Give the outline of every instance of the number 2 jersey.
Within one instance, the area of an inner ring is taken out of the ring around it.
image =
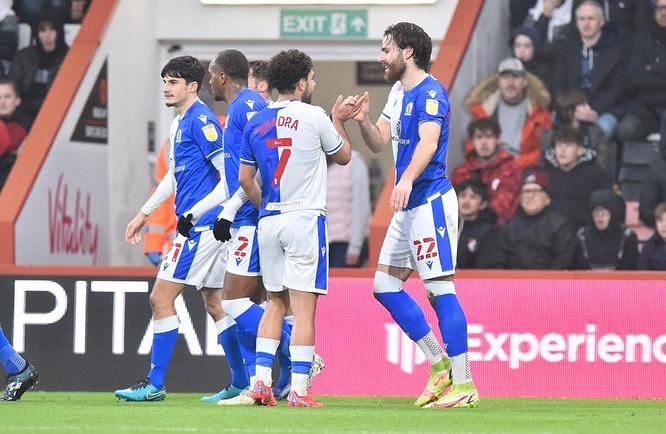
[[[249,120],[259,111],[268,106],[267,102],[254,90],[244,88],[228,106],[226,124],[224,129],[225,175],[230,195],[233,195],[240,186],[238,181],[240,156],[244,129]],[[232,227],[236,228],[245,225],[256,225],[258,218],[258,209],[248,200],[236,213]]]
[[[405,91],[401,81],[396,82],[390,91],[387,103],[380,116],[391,123],[391,141],[395,163],[395,183],[397,184],[411,161],[419,140],[418,127],[425,122],[434,122],[440,125],[441,129],[437,148],[430,162],[423,172],[414,180],[408,204],[405,210],[411,209],[426,203],[428,198],[438,193],[442,194],[449,190],[452,186],[446,175],[446,159],[449,137],[450,111],[450,103],[444,87],[433,76],[428,75],[423,81],[409,91]]]
[[[210,160],[217,154],[223,151],[221,127],[215,113],[205,104],[198,99],[184,114],[175,118],[172,123],[170,132],[171,148],[171,161],[175,183],[175,211],[177,216],[182,215],[212,191],[220,180],[219,173]],[[216,206],[201,217],[195,226],[199,227],[212,226],[221,210],[221,206]]]
[[[262,181],[262,203],[259,212],[259,218],[291,211],[302,210],[325,214],[327,181],[327,165],[324,153],[331,155],[339,151],[343,145],[343,140],[322,108],[294,100],[275,103],[256,114],[248,123],[244,131],[240,163],[256,166],[260,173]]]

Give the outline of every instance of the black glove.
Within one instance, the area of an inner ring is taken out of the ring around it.
[[[190,231],[193,226],[191,222],[193,216],[191,213],[186,216],[182,215],[178,218],[177,227],[178,232],[184,237],[189,238],[190,234]]]
[[[232,222],[222,218],[218,218],[214,224],[213,233],[216,240],[223,242],[229,241],[231,238],[230,228],[231,229]]]

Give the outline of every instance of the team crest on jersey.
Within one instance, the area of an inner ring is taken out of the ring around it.
[[[409,102],[405,108],[404,116],[411,116],[413,109],[413,102]]]
[[[182,138],[182,130],[180,129],[178,129],[175,140],[176,143],[180,143]]]
[[[426,107],[426,113],[427,113],[431,115],[436,115],[438,111],[439,102],[437,100],[433,99],[427,99],[425,109]]]
[[[436,91],[431,89],[432,90],[428,90],[427,92],[430,96],[431,98],[435,98],[437,92]]]
[[[203,114],[202,114],[198,116],[198,119],[202,121],[202,123],[206,124],[207,122],[207,116]]]
[[[204,135],[208,141],[212,142],[217,140],[218,136],[217,132],[213,124],[208,124],[201,128],[204,134]]]
[[[251,109],[249,110],[253,110],[254,106],[254,101],[250,99],[249,99],[245,101],[245,104]]]

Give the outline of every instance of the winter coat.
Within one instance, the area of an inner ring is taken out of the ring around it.
[[[617,33],[612,29],[604,27],[601,37],[594,47],[583,48],[582,41],[579,36],[571,36],[559,49],[555,66],[554,93],[558,95],[572,89],[580,89],[586,92],[589,104],[598,114],[609,112],[615,113],[618,117],[624,91],[624,70],[627,60],[621,55],[617,40]],[[582,63],[584,59],[591,65],[591,89],[581,89]]]
[[[649,31],[641,33],[635,36],[632,50],[628,66],[628,82],[633,99],[646,106],[652,108],[666,107],[666,28],[660,28],[652,18]]]
[[[541,213],[530,216],[526,215],[520,207],[514,216],[502,225],[488,242],[488,248],[484,250],[484,254],[478,259],[477,268],[506,269],[544,269],[563,270],[572,268],[577,246],[575,231],[571,226],[568,219],[546,207]]]
[[[540,147],[542,131],[552,128],[551,116],[548,108],[550,104],[550,95],[544,84],[533,74],[527,72],[528,82],[527,90],[528,106],[528,113],[522,133],[520,146],[521,152],[516,158],[516,165],[524,170],[538,165],[541,154]],[[498,87],[498,73],[484,79],[473,88],[465,100],[465,105],[471,114],[473,119],[490,118],[497,118],[496,112],[502,97]],[[465,144],[465,153],[469,153],[472,149],[472,141],[468,138]]]
[[[489,208],[484,208],[479,214],[475,220],[460,220],[459,225],[459,235],[457,255],[457,267],[464,269],[472,269],[477,268],[478,257],[482,255],[487,246],[487,240],[489,240],[497,222],[497,216],[493,210]]]
[[[496,212],[500,225],[514,214],[518,205],[518,191],[521,184],[522,170],[516,165],[514,157],[504,149],[499,149],[495,157],[484,166],[474,150],[467,154],[463,163],[454,169],[450,177],[451,182],[454,186],[473,178],[479,179],[489,188],[490,204],[491,208]]]
[[[613,185],[613,179],[610,174],[599,167],[595,162],[596,152],[586,147],[584,154],[579,158],[576,166],[568,171],[562,170],[556,160],[554,149],[546,151],[544,170],[550,175],[551,185],[549,193],[551,198],[551,206],[553,210],[569,218],[575,230],[590,222],[590,217],[588,211],[588,206],[592,192],[599,189],[611,189]]]
[[[656,232],[643,246],[639,259],[638,270],[666,270],[666,241]]]
[[[636,234],[624,225],[626,206],[623,198],[611,190],[597,190],[592,193],[589,204],[588,215],[592,215],[593,211],[597,206],[601,206],[609,211],[611,215],[608,227],[601,231],[593,224],[586,225],[578,230],[579,248],[576,260],[575,268],[580,269],[609,270],[636,270],[638,263],[638,240]]]

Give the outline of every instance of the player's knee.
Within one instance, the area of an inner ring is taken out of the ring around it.
[[[373,293],[376,299],[378,294],[387,293],[395,293],[401,291],[403,283],[403,281],[382,271],[376,271],[373,284]]]
[[[442,295],[451,294],[455,295],[456,294],[454,282],[449,280],[430,280],[423,282],[426,289],[429,299],[433,300],[437,297]]]
[[[229,300],[222,300],[221,305],[222,309],[230,316],[233,318],[236,318],[242,314],[253,304],[249,297],[240,298]]]

